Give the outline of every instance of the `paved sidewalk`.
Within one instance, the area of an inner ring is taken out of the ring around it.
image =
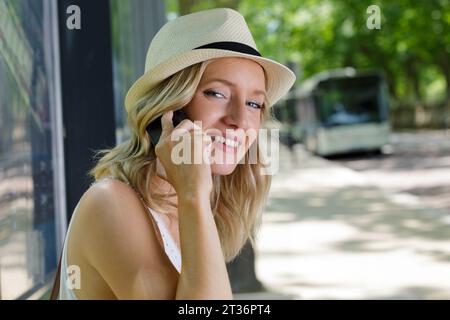
[[[270,197],[263,220],[263,225],[257,241],[256,264],[257,276],[270,291],[260,293],[236,294],[235,299],[450,299],[450,217],[443,212],[428,208],[412,195],[384,191],[357,172],[327,160],[311,156],[298,145],[294,159],[283,146],[280,151],[280,172],[274,177]]]

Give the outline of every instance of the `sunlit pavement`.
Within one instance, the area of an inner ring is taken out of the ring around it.
[[[405,132],[392,134],[391,139],[393,154],[389,155],[380,155],[369,157],[363,155],[337,158],[333,160],[363,174],[379,187],[386,191],[411,194],[416,196],[424,203],[433,208],[444,210],[450,215],[450,129],[448,130],[434,130],[414,132]]]
[[[293,157],[283,146],[280,151],[280,172],[274,177],[270,197],[257,243],[256,262],[257,275],[269,292],[242,294],[235,295],[235,299],[450,299],[450,216],[443,210],[431,208],[415,196],[407,193],[396,193],[389,189],[384,189],[369,177],[336,162],[308,155],[299,145]]]

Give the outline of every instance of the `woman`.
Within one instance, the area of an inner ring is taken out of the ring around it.
[[[290,70],[274,61],[261,57],[243,17],[236,11],[229,9],[213,9],[182,16],[166,24],[153,39],[147,55],[146,72],[129,90],[125,102],[131,134],[130,139],[112,149],[100,151],[98,164],[90,172],[96,181],[83,195],[75,210],[67,233],[62,255],[59,299],[233,299],[225,263],[235,258],[248,239],[253,243],[253,235],[259,224],[262,210],[270,185],[270,176],[261,174],[262,163],[249,161],[251,150],[260,150],[256,135],[246,134],[258,130],[269,117],[270,106],[289,90],[296,78]],[[146,129],[161,116],[162,133],[155,147]],[[174,111],[182,108],[188,117],[174,128],[172,121]],[[183,157],[188,156],[189,161],[179,161],[175,159],[181,142]]]

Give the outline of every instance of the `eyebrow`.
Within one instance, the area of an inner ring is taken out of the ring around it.
[[[205,83],[214,82],[221,82],[227,85],[232,87],[236,87],[236,84],[227,80],[218,78],[212,78],[214,79],[210,79]],[[253,93],[264,95],[265,100],[267,100],[267,95],[265,91],[256,89],[256,90],[253,91]]]

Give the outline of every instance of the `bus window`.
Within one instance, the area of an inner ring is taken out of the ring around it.
[[[321,83],[319,90],[319,115],[323,126],[327,127],[376,122],[380,122],[381,118],[381,109],[379,83],[377,78],[373,78],[363,79],[358,79],[332,80]]]

